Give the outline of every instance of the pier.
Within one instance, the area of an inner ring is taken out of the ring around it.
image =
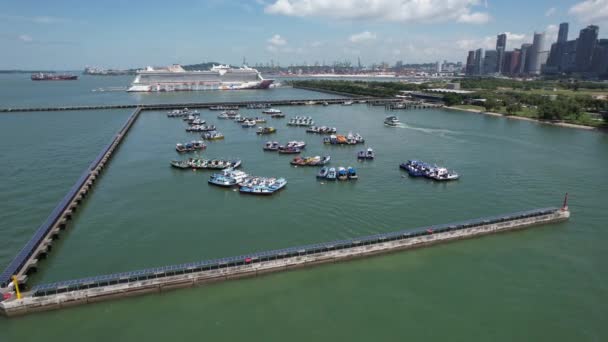
[[[147,110],[169,110],[179,108],[207,108],[217,106],[280,105],[341,104],[350,99],[319,99],[315,100],[293,100],[182,104],[155,104],[121,108],[135,108],[124,124],[81,175],[73,186],[0,275],[0,314],[12,316],[152,292],[162,292],[174,288],[189,287],[205,283],[254,276],[324,263],[335,262],[405,249],[429,246],[437,243],[524,228],[529,226],[547,224],[568,219],[570,215],[565,201],[562,208],[546,208],[449,224],[438,225],[329,242],[270,251],[259,252],[238,256],[108,275],[30,286],[27,282],[29,273],[37,269],[41,260],[51,251],[53,242],[67,226],[74,213],[93,187],[107,164],[141,114]],[[402,100],[373,98],[367,100],[359,98],[360,103],[386,106]],[[16,299],[13,290],[16,284],[22,292]],[[114,106],[102,106],[98,109],[112,109]],[[88,108],[84,107],[64,107],[69,108]]]
[[[566,206],[559,208],[545,208],[467,221],[374,235],[350,239],[255,253],[226,258],[189,263],[59,282],[48,284],[36,285],[20,299],[14,299],[0,302],[0,313],[9,316],[13,316],[80,305],[150,293],[158,293],[173,289],[189,287],[207,283],[258,276],[273,272],[283,271],[320,264],[336,262],[406,249],[423,247],[453,240],[463,239],[567,220],[570,214]]]
[[[312,98],[310,99],[284,100],[258,101],[213,102],[193,103],[175,103],[153,104],[131,104],[109,105],[71,106],[45,107],[17,108],[0,108],[0,113],[25,112],[58,111],[77,111],[100,110],[125,109],[133,109],[138,108],[142,110],[168,110],[188,108],[193,109],[205,109],[218,106],[236,106],[245,108],[249,105],[291,106],[312,105],[337,104],[342,104],[348,101],[353,101],[349,98],[344,99],[328,98]],[[359,97],[354,100],[360,103],[364,103],[371,101],[384,105],[388,103],[399,102],[402,100],[398,98]]]

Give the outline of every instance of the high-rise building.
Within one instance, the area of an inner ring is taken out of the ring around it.
[[[562,23],[560,23],[559,27],[558,38],[557,43],[564,43],[568,40],[568,36],[569,24],[566,22]]]
[[[592,60],[592,71],[598,75],[604,75],[608,73],[608,39],[600,39],[597,44],[594,53]]]
[[[506,33],[502,33],[497,36],[496,46],[497,56],[497,68],[496,72],[501,73],[503,72],[504,58],[505,53],[506,49],[507,37]]]
[[[506,33],[502,33],[497,36],[496,46],[496,50],[498,50],[502,48],[503,50],[507,50],[506,49],[507,36]]]
[[[517,49],[511,51],[505,51],[504,58],[502,68],[502,73],[508,75],[514,75],[519,73],[519,67],[521,54],[521,50]]]
[[[581,72],[586,72],[591,70],[592,66],[592,60],[594,52],[597,42],[599,31],[599,27],[594,25],[589,25],[589,26],[581,30],[579,36],[577,45],[576,56],[576,71]]]
[[[528,52],[528,68],[527,73],[532,74],[540,74],[542,65],[545,64],[548,56],[548,53],[545,48],[545,32],[537,33],[535,31],[532,45]]]
[[[483,70],[484,50],[480,48],[480,49],[475,50],[474,61],[474,65],[473,74],[478,75],[479,75],[483,74]]]
[[[468,75],[472,75],[474,74],[475,58],[475,51],[472,50],[468,52],[468,53],[465,70],[465,74]]]
[[[485,54],[483,66],[483,74],[493,74],[497,72],[498,68],[498,51],[492,50],[488,50]]]
[[[530,53],[529,52],[532,46],[532,44],[524,43],[526,44],[522,44],[521,48],[520,61],[517,74],[523,74],[528,72],[529,68],[529,62],[530,56],[529,58]]]

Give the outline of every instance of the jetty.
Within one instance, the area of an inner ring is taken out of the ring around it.
[[[341,104],[353,100],[350,98],[311,98],[309,99],[256,101],[220,102],[204,102],[172,103],[150,104],[128,104],[106,105],[68,106],[44,107],[0,108],[0,113],[23,112],[60,111],[78,111],[101,110],[124,109],[133,109],[138,108],[142,110],[169,110],[186,108],[195,109],[206,109],[211,107],[224,106],[246,108],[249,106],[293,106],[312,105]],[[370,101],[384,105],[390,103],[399,102],[403,99],[394,98],[360,97],[355,99],[359,103],[365,103]]]
[[[27,276],[38,269],[42,260],[51,252],[53,243],[62,231],[66,229],[74,213],[90,193],[105,168],[138,118],[146,111],[182,108],[205,108],[221,105],[234,105],[243,106],[270,103],[276,105],[277,101],[257,101],[251,102],[207,103],[195,105],[189,104],[169,104],[137,106],[120,129],[84,171],[73,186],[0,275],[0,315],[13,316],[153,292],[162,292],[170,289],[194,286],[200,284],[254,276],[324,263],[335,262],[405,249],[429,246],[438,243],[519,229],[567,220],[570,215],[566,198],[561,208],[545,208],[461,222],[424,227],[349,239],[261,252],[225,258],[148,269],[30,286]],[[311,104],[310,100],[283,100],[279,103]],[[329,99],[335,103],[343,103],[346,99]],[[372,104],[381,105],[381,99],[374,98]],[[321,99],[320,104],[330,101]]]

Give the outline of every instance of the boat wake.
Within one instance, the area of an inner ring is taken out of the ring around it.
[[[436,135],[442,137],[456,139],[452,136],[462,134],[459,132],[446,129],[441,129],[427,128],[411,126],[407,124],[403,123],[399,123],[396,127],[396,128],[400,128],[412,130],[417,131],[428,134]]]

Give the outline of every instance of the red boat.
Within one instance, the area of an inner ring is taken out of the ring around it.
[[[61,80],[77,80],[79,76],[75,75],[65,74],[43,73],[37,73],[31,75],[31,80],[36,81],[41,81],[50,80],[54,81]]]

